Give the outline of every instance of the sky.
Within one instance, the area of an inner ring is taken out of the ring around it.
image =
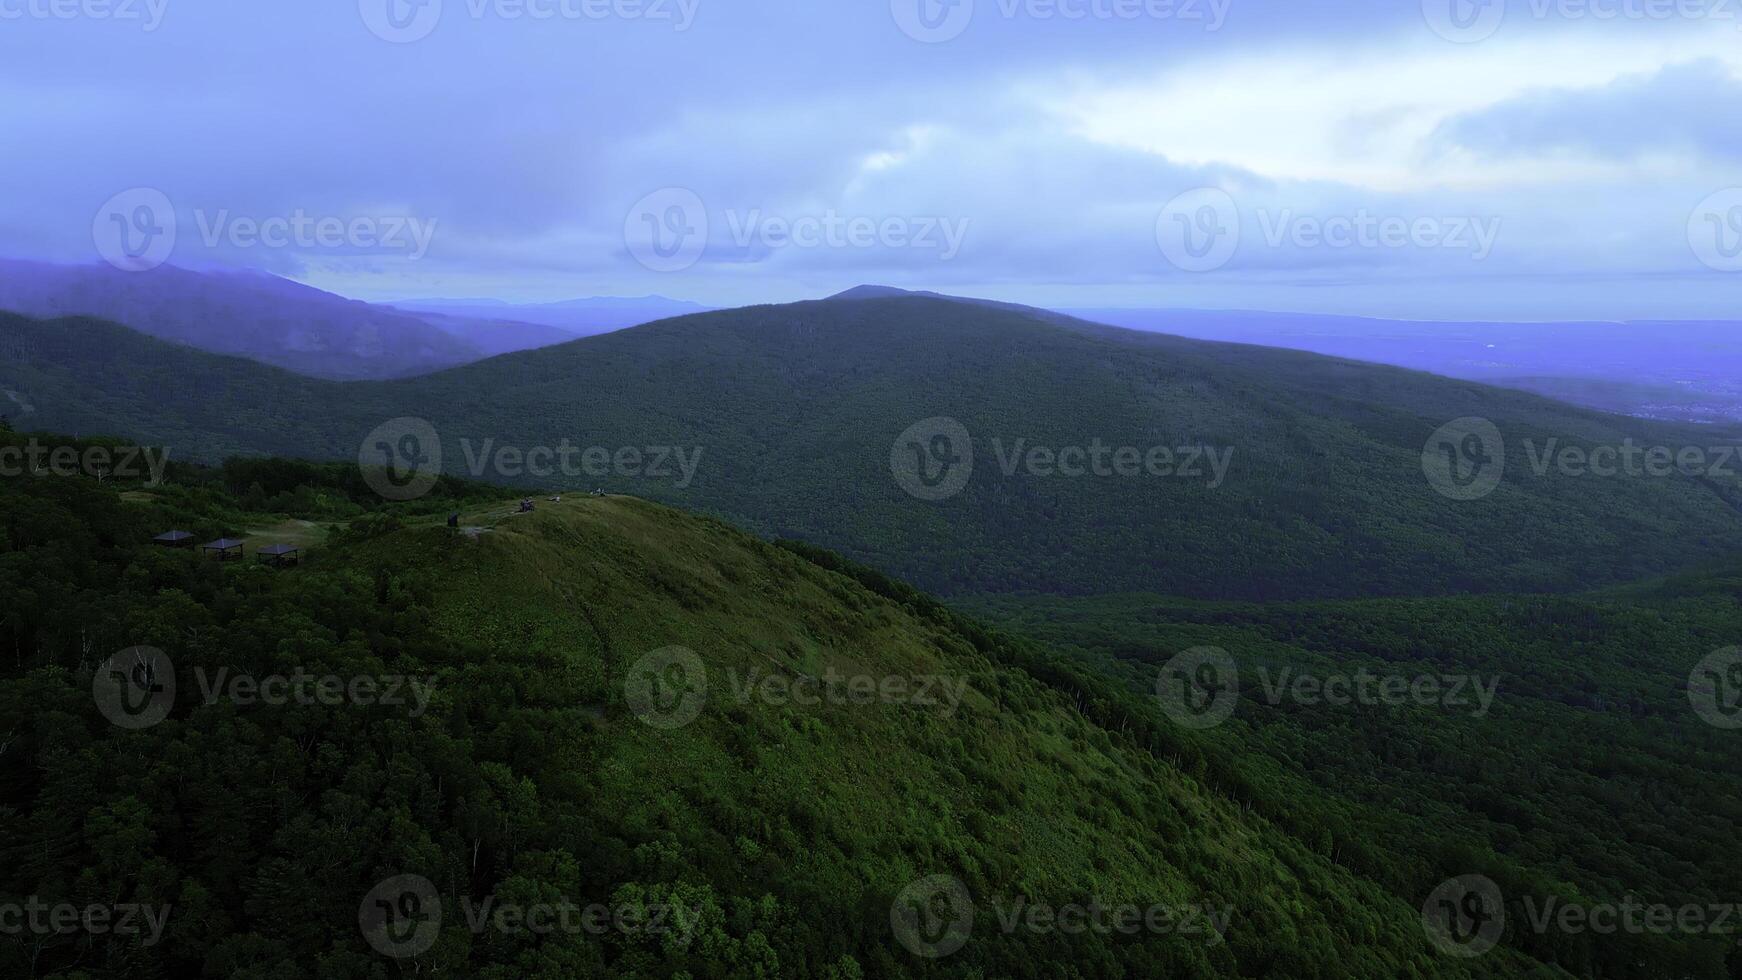
[[[360,299],[486,297],[518,302],[654,293],[716,305],[794,301],[870,282],[1055,306],[1280,310],[1426,319],[1742,319],[1742,0],[637,0],[337,0],[279,5],[216,0],[0,0],[0,256],[58,261],[256,267]]]

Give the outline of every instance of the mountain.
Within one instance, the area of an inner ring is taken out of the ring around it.
[[[1718,321],[1497,323],[1387,320],[1340,316],[1232,311],[1093,309],[1068,311],[1071,315],[1097,322],[1195,338],[1282,347],[1410,368],[1534,392],[1589,407],[1647,418],[1704,423],[1737,423],[1742,415],[1742,324]]]
[[[7,786],[0,895],[164,909],[161,932],[148,944],[54,937],[0,948],[5,975],[166,976],[651,976],[736,977],[1037,976],[1035,964],[1075,964],[1071,976],[1262,976],[1565,977],[1504,946],[1475,963],[1436,951],[1421,925],[1421,903],[1364,880],[1219,791],[1147,726],[1096,720],[1084,681],[1034,647],[990,632],[919,595],[824,553],[768,545],[721,524],[629,498],[572,498],[520,516],[509,501],[458,500],[464,532],[416,509],[346,496],[355,475],[263,460],[210,472],[181,468],[150,492],[77,478],[0,482],[0,537],[19,549],[0,568],[16,652],[0,670],[0,784]],[[166,524],[239,534],[286,517],[255,511],[265,494],[333,535],[297,569],[273,571],[152,548],[149,537]],[[92,698],[148,661],[143,700]],[[97,664],[123,650],[126,670],[108,675]],[[367,679],[324,689],[321,677]]]
[[[423,316],[432,314],[474,318],[502,319],[560,329],[568,335],[565,339],[600,334],[663,319],[709,311],[706,306],[659,296],[638,297],[596,297],[546,304],[511,304],[495,300],[431,299],[396,301],[391,306]]]
[[[143,273],[124,272],[105,266],[68,266],[0,261],[0,308],[38,317],[89,316],[119,322],[152,336],[214,353],[238,355],[313,376],[334,379],[378,379],[426,373],[506,352],[563,342],[573,335],[547,326],[490,318],[413,315],[344,298],[260,272],[199,272],[165,266]]]
[[[465,363],[503,354],[552,346],[574,340],[577,335],[567,330],[543,324],[511,319],[489,319],[448,314],[432,311],[416,311],[415,317],[476,351]],[[429,372],[418,371],[411,374]]]
[[[904,296],[925,295],[937,298],[943,298],[940,294],[929,292],[919,292],[872,284],[864,284],[830,296],[828,300],[851,300],[884,299]]]
[[[913,295],[747,308],[684,317],[413,379],[338,386],[169,346],[96,321],[0,320],[0,386],[33,406],[28,427],[111,433],[165,443],[182,459],[268,453],[315,459],[380,459],[383,423],[412,416],[438,432],[444,469],[475,480],[625,491],[724,517],[760,535],[812,541],[944,594],[1156,592],[1227,600],[1574,590],[1663,574],[1727,556],[1742,544],[1742,488],[1721,453],[1735,433],[1611,416],[1476,383],[1301,353],[1135,332],[1016,309]],[[1491,420],[1499,450],[1484,468],[1498,478],[1488,495],[1456,500],[1437,489],[1423,463],[1431,439],[1469,450],[1441,428],[1467,416]],[[932,501],[905,491],[892,466],[939,445],[909,428],[935,416],[957,420],[966,432],[960,493]],[[1561,465],[1565,457],[1631,445],[1706,451],[1710,475],[1602,476]],[[1096,445],[1130,448],[1146,462],[1133,475],[1063,477],[1043,453]],[[1174,468],[1147,469],[1149,451],[1171,453]],[[565,473],[554,450],[571,448]]]

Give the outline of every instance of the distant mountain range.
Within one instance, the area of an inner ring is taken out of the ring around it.
[[[1268,312],[1096,308],[1068,310],[1069,315],[1134,329],[1202,339],[1275,346],[1410,368],[1540,393],[1580,405],[1646,418],[1708,423],[1742,420],[1742,322],[1710,321],[1553,322],[1530,323],[1412,321]]]
[[[1603,479],[1536,470],[1546,447],[1708,446],[1723,432],[1607,415],[1471,382],[1292,351],[1190,340],[1087,323],[1042,311],[916,294],[830,300],[696,314],[406,380],[339,386],[159,342],[102,321],[4,318],[0,328],[0,388],[33,406],[27,427],[116,434],[168,445],[179,459],[262,453],[352,461],[381,451],[376,429],[393,419],[418,418],[433,426],[447,473],[507,484],[605,487],[724,516],[759,534],[821,543],[944,594],[1149,592],[1250,599],[1562,590],[1659,574],[1742,548],[1742,487],[1734,476]],[[1465,416],[1489,419],[1503,438],[1501,479],[1483,500],[1447,500],[1424,474],[1423,455],[1437,429]],[[1169,460],[1168,475],[1069,475],[1058,468],[1097,446]],[[565,446],[603,453],[564,473],[550,454]],[[919,480],[962,473],[960,486],[901,484],[898,466],[918,467]],[[961,437],[926,428],[953,419]]]
[[[708,306],[659,296],[586,298],[546,304],[514,304],[492,299],[413,299],[374,304],[345,298],[265,273],[242,271],[199,272],[165,266],[147,273],[124,273],[105,266],[67,266],[0,260],[0,309],[35,317],[88,316],[116,322],[157,338],[220,354],[236,355],[322,379],[385,380],[428,374],[508,353],[537,349],[661,320],[710,312]],[[865,284],[830,298],[844,302],[904,297],[946,300],[1065,323],[1087,321],[1191,338],[1286,348],[1414,369],[1531,392],[1590,408],[1649,419],[1697,423],[1742,422],[1742,322],[1457,323],[1260,312],[1100,308],[1052,312],[1017,305]]]
[[[213,353],[241,356],[315,377],[337,380],[388,379],[424,374],[510,352],[560,344],[580,337],[702,308],[658,298],[583,300],[546,307],[516,307],[497,303],[462,302],[409,309],[352,300],[268,274],[246,271],[194,271],[168,266],[141,273],[126,273],[106,266],[68,266],[0,260],[0,309],[37,317],[90,316],[121,323],[148,335]]]
[[[543,325],[560,329],[576,336],[589,336],[663,319],[708,311],[709,307],[659,296],[638,297],[596,297],[545,304],[520,305],[485,299],[426,299],[395,301],[390,306],[422,315],[437,314],[460,317],[506,319],[522,323]]]

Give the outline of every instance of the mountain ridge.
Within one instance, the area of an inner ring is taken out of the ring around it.
[[[375,380],[417,375],[473,362],[500,353],[563,342],[575,335],[544,325],[438,314],[414,314],[341,296],[255,269],[194,271],[168,264],[145,272],[124,272],[101,265],[69,266],[0,260],[0,308],[31,316],[90,316],[124,324],[145,334],[215,354],[240,356],[314,377],[336,380]]]
[[[1605,480],[1534,472],[1530,446],[1599,447],[1628,440],[1695,446],[1722,434],[1589,412],[1531,395],[1307,353],[1171,338],[959,301],[903,297],[819,301],[690,315],[403,381],[347,384],[341,389],[161,351],[116,334],[102,349],[136,348],[106,364],[64,333],[112,328],[7,320],[0,337],[28,355],[9,365],[0,380],[38,408],[32,426],[163,440],[193,458],[259,453],[355,460],[372,430],[403,416],[427,421],[442,442],[444,465],[476,480],[618,490],[718,515],[765,536],[811,540],[945,594],[1148,591],[1257,599],[1491,591],[1561,591],[1666,573],[1742,545],[1735,479]],[[1423,469],[1423,450],[1435,430],[1465,416],[1487,416],[1506,436],[1504,476],[1487,500],[1457,501],[1438,494]],[[901,489],[890,452],[903,431],[933,416],[955,419],[969,435],[974,469],[958,494],[927,501]],[[1224,479],[1142,474],[1071,479],[1031,465],[1030,449],[1067,450],[1098,444],[1228,461]],[[527,475],[526,452],[568,444],[641,459],[643,466]],[[652,473],[650,448],[701,459],[690,479]],[[204,372],[214,378],[209,392],[175,392],[168,378]]]

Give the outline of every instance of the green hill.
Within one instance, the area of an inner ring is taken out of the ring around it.
[[[440,498],[463,511],[460,531],[400,506],[357,518],[295,570],[213,563],[145,543],[169,522],[234,533],[260,516],[232,489],[295,471],[285,466],[183,471],[150,492],[70,478],[0,482],[0,583],[10,657],[0,680],[1,902],[169,908],[152,939],[35,934],[0,946],[5,976],[656,977],[1562,976],[1503,948],[1473,962],[1435,951],[1420,924],[1420,905],[1350,871],[1158,751],[1140,730],[1097,722],[1080,677],[1041,650],[985,631],[925,598],[826,554],[766,544],[716,522],[627,498],[573,498],[521,516],[505,503]],[[320,507],[308,517],[360,507],[347,485],[310,470],[278,503]],[[1070,927],[1096,907],[1140,910],[1135,931]],[[144,714],[99,706],[106,683],[139,682]],[[155,646],[144,682],[125,657],[118,677],[101,667],[113,653]],[[1226,917],[1225,936],[1200,925]]]
[[[1714,476],[1595,477],[1532,469],[1545,453],[1634,443],[1675,449],[1736,444],[1733,433],[1602,415],[1516,392],[1314,355],[1129,332],[1021,309],[924,296],[853,295],[836,300],[693,315],[403,382],[332,384],[164,345],[100,322],[0,319],[0,384],[34,407],[21,425],[117,433],[168,445],[183,459],[269,453],[319,459],[355,459],[383,423],[406,416],[428,421],[439,435],[445,472],[484,481],[609,488],[723,517],[758,534],[819,543],[943,594],[1156,592],[1207,598],[1269,599],[1577,589],[1673,572],[1742,547],[1742,462]],[[1483,499],[1448,500],[1424,476],[1423,449],[1440,426],[1468,416],[1491,420],[1504,440],[1505,479]],[[936,416],[957,420],[972,440],[973,475],[956,495],[934,502],[905,493],[892,472],[892,449],[911,425]],[[1044,454],[1099,447],[1170,453],[1165,473],[1195,461],[1196,475],[1062,476]],[[527,474],[520,463],[564,446],[607,454],[571,457],[571,473]],[[688,474],[664,454],[675,447],[695,466]]]

